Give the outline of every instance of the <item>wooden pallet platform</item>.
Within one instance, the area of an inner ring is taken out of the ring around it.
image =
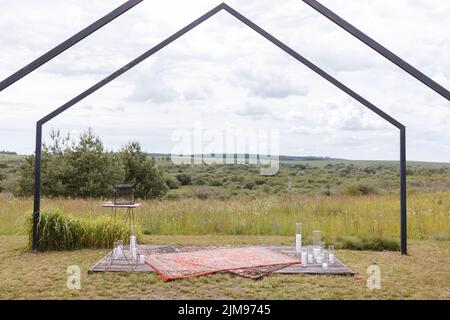
[[[335,262],[332,264],[328,264],[328,269],[323,269],[321,265],[317,264],[308,264],[305,268],[299,264],[291,265],[285,268],[276,271],[273,273],[282,274],[299,274],[322,275],[330,275],[353,276],[355,273],[343,263],[339,259],[335,258]],[[110,262],[108,258],[111,252],[110,252],[93,266],[87,273],[106,272],[155,272],[155,270],[146,264],[137,263],[133,263],[124,259],[116,260]],[[265,248],[290,255],[295,254],[295,248],[287,246],[266,246]],[[161,245],[140,245],[139,250],[151,250],[160,247],[164,247]]]

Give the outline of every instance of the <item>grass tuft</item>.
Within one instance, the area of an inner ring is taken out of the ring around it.
[[[108,217],[102,216],[95,219],[88,219],[74,218],[65,214],[59,209],[54,208],[45,210],[41,212],[41,219],[39,227],[39,251],[64,250],[72,250],[86,248],[104,248],[111,247],[116,239],[123,239],[125,243],[128,241],[130,234],[129,226],[122,221],[117,221],[113,224]],[[28,247],[31,248],[32,240],[32,215],[28,215],[25,221],[25,226],[28,236]]]

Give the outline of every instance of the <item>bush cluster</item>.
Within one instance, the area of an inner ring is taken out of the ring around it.
[[[78,142],[71,141],[70,136],[62,137],[59,131],[51,131],[51,144],[44,144],[43,148],[41,169],[42,195],[53,197],[76,197],[85,198],[90,197],[95,198],[110,197],[112,193],[112,188],[115,184],[124,183],[131,184],[135,188],[137,198],[148,198],[161,197],[167,193],[168,187],[164,180],[164,176],[157,167],[154,160],[149,158],[142,152],[140,144],[136,142],[131,142],[126,145],[117,153],[108,152],[99,137],[89,130],[80,136]],[[24,164],[19,168],[19,176],[15,190],[15,195],[26,196],[33,194],[34,176],[34,155],[26,157]]]

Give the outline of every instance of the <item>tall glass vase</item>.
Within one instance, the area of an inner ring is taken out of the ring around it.
[[[296,251],[300,253],[302,248],[302,223],[296,223]]]
[[[137,259],[137,249],[136,230],[136,225],[132,225],[131,227],[130,234],[130,254],[134,261],[135,260]]]

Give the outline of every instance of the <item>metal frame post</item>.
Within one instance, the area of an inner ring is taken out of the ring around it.
[[[36,135],[35,158],[35,165],[34,188],[34,200],[33,217],[32,240],[32,250],[38,250],[39,246],[39,234],[40,212],[40,203],[41,181],[41,168],[42,146],[42,125],[39,120],[36,124]]]
[[[402,127],[400,130],[400,211],[401,219],[400,224],[401,246],[401,252],[403,255],[407,255],[407,198],[406,167],[406,128]]]

